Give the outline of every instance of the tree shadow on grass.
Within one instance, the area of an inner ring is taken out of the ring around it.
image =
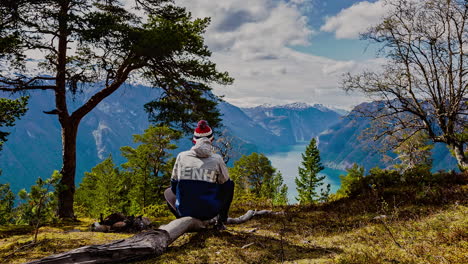
[[[28,240],[21,242],[11,243],[7,246],[0,248],[0,263],[9,263],[14,260],[17,262],[23,260],[22,262],[45,257],[49,255],[64,251],[71,250],[71,249],[86,245],[87,243],[86,239],[67,239],[67,240],[55,238],[44,238],[33,244],[32,240]]]
[[[32,226],[26,225],[3,225],[1,226],[0,227],[0,239],[6,238],[9,237],[16,235],[23,235],[32,233],[34,229]]]
[[[317,247],[299,242],[295,244],[285,240],[282,240],[280,236],[276,237],[264,236],[259,234],[234,231],[231,230],[227,231],[219,232],[212,230],[208,230],[190,235],[181,244],[169,247],[166,253],[159,257],[150,259],[146,262],[141,263],[242,263],[271,263],[304,259],[308,259],[327,258],[343,252],[340,248],[333,248]]]

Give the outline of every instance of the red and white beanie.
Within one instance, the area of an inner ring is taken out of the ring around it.
[[[213,140],[213,132],[211,128],[209,126],[206,120],[200,120],[197,125],[197,126],[194,131],[193,141],[195,142],[197,139],[205,137],[211,140],[212,138]]]

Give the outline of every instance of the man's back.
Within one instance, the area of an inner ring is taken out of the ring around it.
[[[222,204],[220,200],[219,193],[220,184],[222,184],[229,180],[226,166],[222,158],[217,154],[213,153],[210,139],[201,138],[191,150],[180,153],[177,158],[174,167],[171,181],[172,185],[172,189],[177,198],[176,207],[181,216],[190,216],[202,219],[209,219],[215,217],[220,211]]]

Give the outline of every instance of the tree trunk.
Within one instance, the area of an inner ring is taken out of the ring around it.
[[[78,126],[79,122],[68,122],[64,125],[62,125],[62,151],[63,165],[61,172],[62,177],[60,183],[59,182],[60,187],[58,197],[59,202],[58,207],[58,216],[61,218],[75,219],[74,210],[73,210],[75,187],[76,159],[76,142]]]
[[[463,147],[463,144],[458,144],[456,145],[451,145],[451,147],[454,153],[456,159],[458,163],[458,166],[461,171],[464,171],[468,170],[468,159],[467,155],[465,155]]]
[[[171,221],[169,224],[162,226],[158,229],[140,233],[132,237],[106,244],[86,246],[63,253],[50,256],[36,261],[28,262],[32,264],[46,263],[50,264],[87,263],[120,263],[150,257],[156,257],[162,255],[168,246],[184,233],[191,231],[196,231],[204,229],[210,224],[214,224],[214,219],[206,221],[202,221],[191,217],[184,217]],[[257,211],[249,210],[247,213],[237,218],[228,218],[227,224],[238,224],[243,223],[258,215],[279,214],[268,210]]]

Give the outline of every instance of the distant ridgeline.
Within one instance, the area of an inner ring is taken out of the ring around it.
[[[362,117],[358,117],[356,113],[356,108],[369,107],[373,107],[376,103],[372,103],[363,103],[355,107],[350,113],[348,117],[342,118],[340,122],[332,126],[327,130],[321,133],[319,137],[319,148],[321,152],[321,156],[324,161],[326,166],[339,169],[345,169],[350,167],[355,163],[361,165],[367,170],[377,166],[384,168],[391,166],[397,162],[397,160],[384,162],[384,155],[394,159],[397,155],[391,151],[384,153],[380,152],[376,143],[372,141],[366,141],[359,138],[362,132],[370,126],[370,119]],[[445,144],[437,143],[432,150],[433,166],[433,171],[456,169],[457,165],[456,159],[451,155]]]
[[[352,121],[341,117],[342,112],[329,109],[321,105],[312,106],[298,103],[280,106],[262,106],[241,109],[223,101],[219,106],[224,122],[225,128],[240,146],[240,154],[249,154],[253,151],[270,153],[287,149],[296,144],[306,142],[322,133],[319,139],[319,147],[325,164],[341,167],[357,162],[369,168],[380,164],[378,154],[367,151],[363,144],[358,142],[357,136],[369,123],[365,120]],[[148,117],[143,108],[144,104],[159,96],[160,90],[142,86],[126,85],[126,88],[120,90],[104,100],[101,104],[83,119],[79,129],[77,141],[77,182],[81,181],[85,171],[89,170],[111,154],[116,164],[125,162],[119,151],[122,146],[134,146],[132,135],[142,133],[149,126]],[[43,96],[32,96],[29,103],[30,111],[11,129],[11,133],[0,156],[0,167],[3,172],[0,176],[0,183],[10,183],[15,192],[22,188],[29,188],[38,177],[48,178],[54,170],[61,170],[61,144],[60,127],[56,117],[41,113],[41,111],[50,111],[54,106],[50,96],[46,96],[49,91],[42,91]],[[447,169],[456,167],[454,161],[444,147],[436,148],[435,168]],[[192,145],[190,137],[185,137],[176,144],[180,147],[176,152],[187,149]],[[78,105],[90,95],[84,93],[74,98]],[[1,95],[7,97],[6,93]]]

